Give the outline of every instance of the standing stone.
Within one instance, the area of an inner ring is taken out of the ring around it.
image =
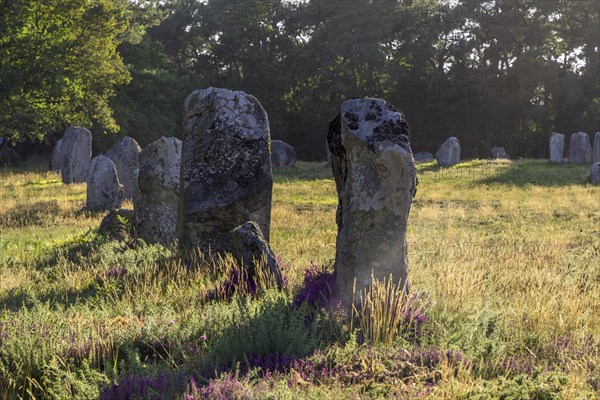
[[[180,168],[182,144],[179,139],[162,137],[148,145],[142,150],[139,157],[140,165],[138,176],[139,188],[134,193],[134,200],[135,216],[138,237],[149,243],[155,243],[170,244],[175,238],[178,214],[178,199],[180,186]]]
[[[569,163],[579,164],[590,163],[592,156],[592,150],[588,134],[584,132],[579,132],[571,135],[570,139],[569,150]]]
[[[506,152],[504,147],[492,147],[491,150],[491,154],[493,159],[510,159],[509,155]]]
[[[337,286],[341,300],[345,302],[351,299],[355,281],[354,301],[359,301],[361,291],[369,288],[373,277],[379,280],[388,279],[391,275],[394,282],[402,285],[406,284],[408,266],[406,233],[408,216],[412,200],[416,190],[416,170],[409,141],[409,129],[403,115],[386,102],[379,99],[364,98],[345,101],[341,107],[341,114],[330,123],[328,136],[329,146],[332,157],[332,167],[338,194],[338,205],[336,217],[338,228],[335,267]]]
[[[433,160],[433,154],[432,154],[428,152],[416,152],[418,153],[414,154],[414,158],[415,162],[423,163],[426,162],[432,162]]]
[[[131,199],[133,196],[134,189],[138,186],[137,177],[137,171],[139,168],[139,154],[141,150],[140,145],[132,138],[127,136],[109,150],[105,155],[111,159],[115,165],[119,179],[119,180],[124,187],[124,198]]]
[[[243,92],[215,88],[193,91],[186,99],[184,105],[184,134],[181,163],[181,189],[178,228],[179,243],[184,247],[199,247],[202,251],[231,252],[230,231],[249,220],[256,221],[268,242],[270,230],[272,187],[272,172],[269,148],[270,144],[269,124],[266,112],[256,98]]]
[[[445,167],[452,166],[460,162],[461,147],[460,142],[456,137],[449,137],[440,147],[436,153],[435,157],[439,165]]]
[[[600,132],[596,132],[594,137],[594,141],[592,159],[592,163],[600,162]]]
[[[61,151],[63,139],[59,139],[55,144],[51,154],[50,163],[50,170],[56,172],[60,171],[61,169],[61,158],[62,156]]]
[[[234,229],[231,233],[232,249],[232,253],[238,262],[246,270],[248,278],[252,279],[256,279],[257,272],[256,267],[264,262],[265,272],[268,272],[278,288],[281,288],[283,284],[283,278],[275,256],[259,227],[254,221],[249,221]]]
[[[600,185],[600,162],[597,162],[592,165],[589,176],[589,179],[591,183],[596,185]]]
[[[550,138],[549,145],[550,157],[550,161],[556,164],[560,164],[563,162],[565,142],[565,135],[555,132],[553,132]]]
[[[90,131],[84,128],[70,126],[72,127],[67,128],[62,139],[61,152],[61,175],[63,183],[67,184],[76,183],[81,183],[86,182],[90,165],[92,150],[92,136]]]
[[[278,140],[271,140],[271,162],[273,167],[281,168],[284,167],[291,167],[295,165],[296,161],[296,154],[294,148],[290,145],[282,141]]]
[[[100,155],[92,159],[88,175],[86,208],[91,211],[113,210],[120,207],[123,199],[123,185],[120,184],[115,166],[111,159],[103,155]]]

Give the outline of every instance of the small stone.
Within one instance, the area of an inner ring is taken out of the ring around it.
[[[232,253],[238,262],[247,272],[249,278],[256,278],[256,272],[258,263],[265,263],[266,270],[270,273],[278,288],[281,288],[283,283],[282,275],[275,256],[259,227],[254,221],[249,221],[234,229],[231,233]]]
[[[509,155],[506,152],[504,147],[492,147],[491,150],[491,154],[493,159],[510,159]]]
[[[99,155],[91,161],[88,177],[86,207],[90,211],[112,210],[120,207],[123,197],[123,186],[120,184],[114,164],[109,158],[103,155]]]
[[[434,158],[433,159],[433,154],[428,152],[417,152],[414,156],[415,163],[416,162],[421,163],[432,162]]]
[[[443,167],[447,167],[452,166],[460,162],[461,149],[460,141],[455,137],[449,137],[440,147],[436,153],[435,157],[439,165]]]
[[[116,209],[109,212],[103,219],[98,230],[98,235],[106,236],[113,240],[117,240],[122,241],[128,238],[134,225],[134,210],[122,209]]]
[[[296,154],[294,148],[290,145],[280,140],[271,140],[271,160],[272,166],[277,168],[290,167],[295,166],[296,160]]]

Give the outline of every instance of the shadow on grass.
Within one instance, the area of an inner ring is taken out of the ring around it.
[[[514,161],[509,167],[499,170],[497,174],[479,179],[474,181],[483,184],[502,184],[514,186],[534,185],[536,186],[555,187],[575,185],[585,185],[588,181],[587,179],[591,165],[585,164],[581,165],[571,164],[563,164],[559,165],[553,164],[545,160]]]
[[[73,290],[59,291],[51,290],[32,298],[32,296],[21,288],[11,290],[6,294],[4,299],[0,301],[0,310],[6,310],[12,312],[16,312],[24,308],[29,309],[34,308],[37,303],[48,303],[54,308],[66,306],[71,306],[79,302],[88,300],[97,296],[98,292],[95,284],[90,284],[86,287],[79,290]]]
[[[273,168],[273,174],[274,182],[279,183],[290,181],[310,181],[326,179],[333,179],[331,168],[327,162],[298,162],[295,167],[279,168]]]

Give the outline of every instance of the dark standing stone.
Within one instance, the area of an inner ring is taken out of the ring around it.
[[[406,233],[409,210],[416,190],[416,170],[409,141],[409,130],[403,115],[382,99],[350,99],[341,105],[341,114],[330,123],[328,139],[339,202],[336,217],[338,228],[335,265],[336,283],[342,301],[346,302],[352,299],[354,285],[356,281],[354,301],[358,301],[360,292],[369,288],[373,277],[379,280],[388,279],[392,276],[394,282],[402,285],[406,283],[408,266]]]
[[[88,175],[87,175],[90,165],[92,150],[92,139],[91,132],[84,128],[70,126],[66,131],[62,139],[61,152],[61,175],[63,183],[67,184],[76,183],[81,183],[86,182]]]
[[[278,140],[271,140],[271,158],[272,166],[278,168],[287,167],[291,167],[295,165],[296,161],[296,154],[294,148],[290,145],[282,141]]]
[[[266,113],[256,98],[243,92],[214,88],[209,88],[192,92],[186,99],[184,105],[184,134],[182,154],[181,190],[178,227],[178,236],[183,247],[198,247],[203,251],[231,252],[230,231],[249,220],[256,222],[268,241],[270,230],[272,188],[272,173],[269,147],[270,143],[269,124]]]
[[[56,172],[60,171],[61,169],[62,153],[61,154],[63,140],[59,139],[55,144],[52,151],[50,161],[50,170]]]
[[[140,145],[132,138],[127,136],[109,150],[105,155],[112,160],[115,165],[120,182],[124,188],[124,198],[129,199],[133,198],[133,194],[136,187],[138,186],[137,177],[139,166],[139,154],[141,150]]]
[[[103,155],[100,155],[91,160],[89,175],[87,185],[87,191],[86,208],[90,211],[112,210],[120,207],[123,199],[123,187],[119,182],[115,166],[111,159]]]
[[[549,144],[550,158],[550,162],[557,164],[561,164],[563,161],[564,155],[565,139],[565,135],[555,132],[553,132],[550,138]]]
[[[595,185],[600,185],[600,162],[597,162],[592,165],[590,172],[589,177],[590,182]]]
[[[592,163],[600,162],[600,132],[596,132],[594,137],[594,141],[592,159]]]
[[[138,191],[134,191],[134,206],[136,214],[136,224],[138,237],[149,243],[156,243],[169,244],[175,239],[178,217],[182,143],[179,139],[162,137],[156,141],[149,144],[140,153],[140,166],[137,178],[139,185]]]
[[[570,139],[569,150],[569,163],[579,164],[590,163],[592,158],[592,150],[588,134],[584,132],[578,132],[571,135]]]

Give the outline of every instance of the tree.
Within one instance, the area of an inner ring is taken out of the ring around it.
[[[45,136],[54,131],[61,130],[71,124],[90,126],[94,124],[106,131],[117,131],[120,127],[115,123],[108,101],[114,94],[115,85],[128,83],[130,77],[116,48],[128,32],[127,5],[126,0],[22,0],[18,1],[0,0],[0,115],[0,136],[14,143],[26,140],[43,140]]]

